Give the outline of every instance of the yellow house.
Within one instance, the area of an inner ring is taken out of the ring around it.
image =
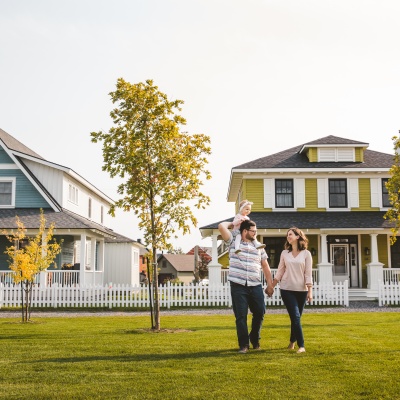
[[[393,163],[393,155],[369,150],[369,144],[335,136],[327,136],[232,168],[228,190],[228,202],[235,202],[237,211],[241,200],[248,199],[254,203],[250,217],[257,225],[259,241],[265,243],[271,268],[277,268],[287,229],[294,225],[306,232],[309,240],[309,249],[313,255],[314,267],[318,269],[318,281],[323,282],[348,282],[350,298],[377,298],[378,280],[397,281],[400,270],[400,240],[390,246],[391,224],[383,218],[390,205],[385,184],[390,176],[389,171]],[[209,266],[210,281],[219,279],[221,264],[218,259],[219,221],[199,228],[203,237],[213,237],[213,258]]]

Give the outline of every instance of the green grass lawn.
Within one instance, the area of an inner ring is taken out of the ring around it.
[[[381,313],[364,313],[304,314],[303,321],[307,353],[299,354],[286,350],[289,332],[289,320],[286,314],[266,315],[261,342],[262,350],[238,355],[233,315],[191,316],[161,316],[161,326],[168,331],[157,333],[149,333],[150,320],[148,316],[134,316],[58,318],[36,318],[33,313],[33,323],[21,324],[19,319],[0,318],[0,335],[2,354],[0,361],[0,399],[261,399],[400,399],[400,313],[393,312]]]

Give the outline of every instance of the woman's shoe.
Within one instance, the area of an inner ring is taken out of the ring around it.
[[[305,353],[306,351],[304,347],[300,347],[297,352],[298,353]]]
[[[287,348],[287,349],[292,350],[296,349],[295,348],[295,343],[290,342]]]

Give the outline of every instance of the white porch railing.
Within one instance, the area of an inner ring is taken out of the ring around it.
[[[84,287],[62,286],[54,283],[51,287],[34,286],[32,292],[32,307],[105,307],[114,308],[118,307],[137,308],[149,308],[149,294],[147,285],[135,286],[122,285],[88,286]],[[177,307],[191,307],[220,306],[231,307],[230,283],[205,286],[193,284],[185,285],[173,284],[169,283],[159,286],[160,306],[164,308]],[[334,305],[349,306],[347,281],[342,283],[327,283],[314,285],[313,296],[313,305]],[[21,290],[20,285],[0,285],[0,307],[21,307]],[[283,306],[278,285],[271,299],[265,295],[265,303],[270,306]]]
[[[73,271],[57,270],[55,271],[52,270],[48,271],[44,271],[44,284],[51,287],[55,284],[62,286],[75,286],[79,285],[80,271]],[[0,284],[7,285],[13,285],[14,283],[13,277],[14,271],[0,271]],[[35,279],[34,283],[40,285],[40,274],[38,274]]]
[[[400,268],[384,268],[382,269],[383,273],[383,282],[388,283],[399,283],[400,281]]]

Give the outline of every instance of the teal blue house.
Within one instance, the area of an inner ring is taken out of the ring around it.
[[[39,225],[41,208],[44,213],[47,222],[56,224],[55,236],[57,240],[62,239],[62,250],[56,260],[57,269],[54,266],[40,276],[37,283],[43,285],[61,284],[66,285],[98,285],[110,282],[125,284],[139,284],[139,254],[143,244],[118,234],[110,228],[111,218],[108,212],[114,201],[70,168],[48,161],[0,128],[0,231],[16,229],[16,215],[25,225],[28,236],[36,233]],[[12,282],[8,256],[4,254],[5,248],[11,244],[4,235],[0,235],[0,283]]]

